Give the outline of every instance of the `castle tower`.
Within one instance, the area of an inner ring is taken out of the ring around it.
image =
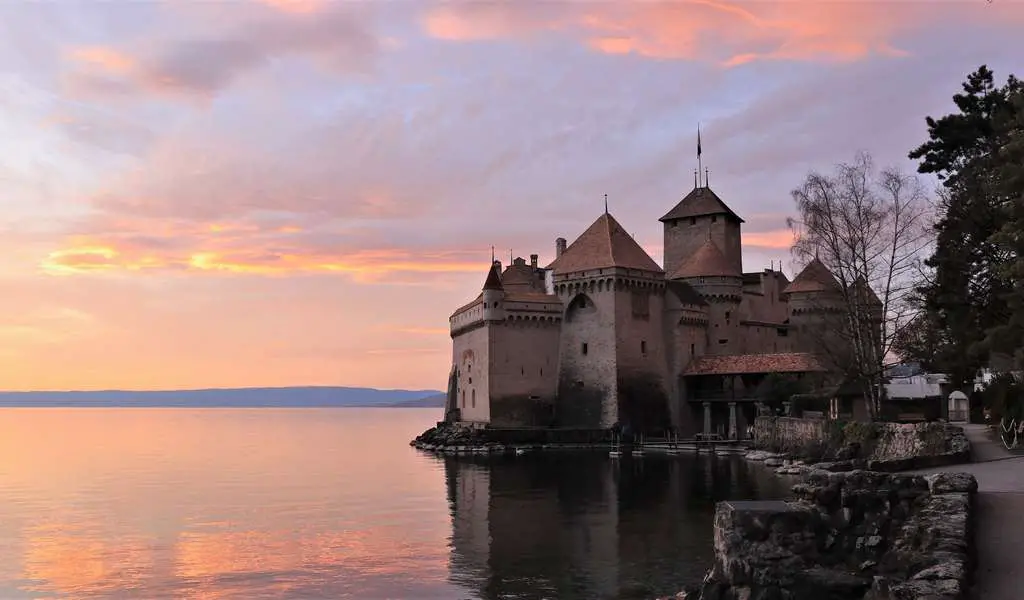
[[[816,256],[804,268],[782,292],[782,296],[788,300],[789,322],[795,338],[793,342],[795,350],[819,353],[837,347],[839,340],[829,339],[828,332],[836,330],[839,324],[830,321],[842,318],[842,288],[831,272]]]
[[[492,264],[482,290],[482,298],[484,307],[483,312],[483,317],[484,321],[502,321],[506,318],[503,303],[505,292],[501,277],[501,261],[495,260]]]
[[[738,273],[742,272],[741,226],[744,221],[735,213],[707,186],[705,181],[703,186],[696,187],[674,207],[660,219],[664,227],[664,267],[666,273],[673,273],[704,244],[710,230],[710,236],[733,270]]]
[[[668,420],[668,403],[665,388],[664,334],[663,325],[665,284],[663,271],[612,216],[605,212],[549,265],[554,290],[566,308],[563,321],[559,365],[558,419],[561,425],[589,428],[607,428],[617,423],[627,423],[639,430],[664,426]]]
[[[714,355],[737,354],[743,352],[739,309],[743,296],[742,271],[719,247],[713,238],[713,231],[707,231],[702,244],[692,253],[669,275],[669,279],[687,283],[703,297],[708,304],[708,334],[706,353]]]

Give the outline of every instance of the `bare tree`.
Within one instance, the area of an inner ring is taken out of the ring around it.
[[[804,262],[819,259],[835,278],[834,290],[812,299],[820,304],[822,318],[818,323],[829,331],[814,337],[820,341],[820,352],[850,381],[856,381],[862,393],[868,416],[878,416],[884,391],[884,374],[894,342],[917,314],[918,306],[912,300],[915,284],[919,282],[924,251],[931,241],[927,196],[919,179],[893,168],[877,171],[869,154],[860,152],[852,163],[838,163],[832,176],[811,172],[800,187],[791,192],[800,216],[787,221],[794,234],[793,254]]]

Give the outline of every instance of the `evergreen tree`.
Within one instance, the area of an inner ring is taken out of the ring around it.
[[[1008,313],[1007,319],[997,324],[989,331],[988,344],[995,351],[1015,357],[1016,369],[1021,369],[1024,364],[1024,91],[1017,91],[1011,99],[1014,110],[998,125],[1007,142],[1000,149],[1000,165],[998,174],[1001,196],[1004,200],[1005,221],[995,239],[1008,259],[1002,267],[1001,275],[1009,286],[1005,297]]]
[[[940,329],[924,337],[944,340],[934,358],[937,365],[950,375],[956,387],[966,388],[979,368],[986,363],[993,349],[993,339],[986,334],[1010,318],[1009,298],[1012,282],[1008,279],[1007,265],[1012,257],[997,235],[1006,222],[1006,196],[1002,184],[1003,149],[1008,142],[1004,123],[1012,122],[1017,110],[1011,98],[1024,88],[1012,74],[1003,88],[996,87],[993,72],[984,65],[967,77],[962,93],[954,95],[953,100],[959,111],[937,119],[926,117],[930,139],[910,153],[909,157],[920,161],[918,172],[935,174],[944,185],[936,229],[935,251],[925,264],[934,270],[934,277],[919,288],[921,303],[929,315],[925,325]]]

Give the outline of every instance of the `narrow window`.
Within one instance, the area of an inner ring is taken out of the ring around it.
[[[588,345],[585,341],[581,346],[581,350],[583,355],[587,355],[588,353]]]
[[[641,353],[645,355],[647,351],[646,342],[645,340],[641,340],[641,345],[640,343],[641,349]]]
[[[462,390],[461,395],[461,407],[464,408],[465,408],[465,392],[466,391]]]
[[[691,356],[695,354],[695,344],[691,343],[690,346],[690,352]]]
[[[525,368],[523,367],[521,367],[521,375],[525,375]]]
[[[471,405],[474,409],[475,407],[475,390],[476,389],[472,390],[471,401]]]
[[[540,376],[543,376],[543,368],[540,368],[539,370]]]

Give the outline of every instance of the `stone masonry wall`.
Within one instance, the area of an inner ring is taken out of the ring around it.
[[[715,564],[704,585],[700,597],[704,600],[772,599],[891,600],[960,600],[965,598],[974,562],[972,514],[977,483],[972,475],[943,473],[926,477],[861,471],[835,473],[812,471],[804,483],[794,486],[796,502],[722,502],[717,506],[714,525]]]
[[[841,469],[865,468],[870,470],[892,472],[967,462],[970,456],[970,445],[962,428],[940,422],[906,424],[879,422],[868,423],[850,422],[839,428],[833,423],[824,419],[815,419],[780,417],[757,417],[754,430],[754,445],[758,449],[799,455],[810,460],[840,460],[848,464]]]
[[[808,419],[784,417],[757,417],[754,424],[753,445],[758,449],[775,452],[798,453],[813,445],[826,443],[828,439],[828,422],[824,419]]]

